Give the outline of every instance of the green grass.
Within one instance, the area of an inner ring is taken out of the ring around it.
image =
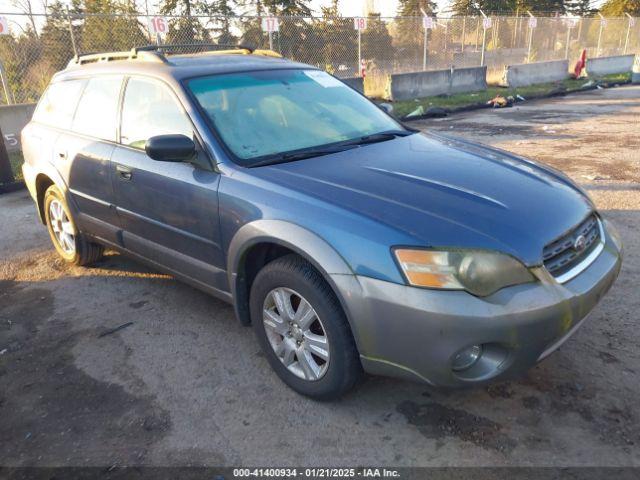
[[[23,180],[22,170],[21,167],[24,161],[23,157],[22,152],[18,151],[9,153],[9,158],[13,173],[16,181]]]
[[[443,95],[412,100],[394,102],[394,113],[400,118],[404,117],[421,106],[426,110],[431,107],[438,107],[448,109],[454,109],[487,102],[498,95],[506,97],[519,95],[527,99],[544,96],[561,89],[567,92],[580,91],[590,80],[586,78],[579,79],[569,79],[562,82],[541,84],[517,88],[510,88],[491,86],[486,91],[459,94],[448,96]],[[596,79],[601,83],[626,83],[630,81],[630,74],[615,74]]]

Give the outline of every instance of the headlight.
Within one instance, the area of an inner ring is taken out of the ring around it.
[[[395,249],[394,252],[400,266],[409,284],[416,286],[439,289],[465,290],[477,296],[487,296],[505,287],[534,281],[535,277],[531,273],[523,264],[511,256],[495,252],[476,250],[437,250]]]
[[[618,251],[622,252],[623,248],[623,244],[619,233],[617,229],[613,224],[613,223],[608,220],[604,220],[604,227],[613,242],[618,250]]]

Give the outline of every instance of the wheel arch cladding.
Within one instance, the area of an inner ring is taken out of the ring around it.
[[[40,221],[44,224],[46,223],[44,211],[44,199],[45,193],[50,186],[55,184],[53,180],[47,175],[43,173],[37,175],[35,182],[37,203],[38,210]]]
[[[333,275],[355,275],[346,261],[323,239],[311,231],[292,223],[279,220],[258,220],[245,225],[238,230],[229,245],[227,257],[229,283],[234,300],[235,313],[242,324],[247,325],[251,324],[249,310],[249,294],[252,282],[260,268],[275,259],[290,253],[297,254],[314,266],[331,288],[338,299],[350,324],[349,313],[341,293],[331,277]]]

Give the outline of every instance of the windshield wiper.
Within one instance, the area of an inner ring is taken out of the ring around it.
[[[368,135],[329,146],[319,147],[273,155],[258,161],[249,165],[250,168],[289,162],[317,157],[334,153],[338,153],[347,150],[363,145],[391,140],[397,137],[403,137],[411,135],[417,132],[411,130],[391,130]]]
[[[390,130],[382,132],[364,136],[356,139],[345,144],[348,145],[363,145],[382,142],[386,141],[391,140],[397,137],[403,137],[411,135],[415,133],[415,132],[407,130]]]
[[[301,160],[340,152],[354,148],[357,145],[352,145],[350,144],[346,145],[342,145],[327,147],[321,147],[309,149],[303,151],[279,154],[251,164],[250,167],[256,167]]]

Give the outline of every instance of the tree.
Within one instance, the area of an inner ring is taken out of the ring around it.
[[[628,13],[633,16],[640,16],[640,0],[609,0],[601,7],[601,12],[604,16],[621,17]]]
[[[311,16],[311,10],[309,6],[309,0],[262,0],[262,4],[272,15],[291,16]]]
[[[353,21],[349,18],[346,19],[340,16],[339,11],[338,0],[333,0],[330,6],[321,8],[322,15],[322,19],[314,24],[317,38],[321,46],[319,58],[316,63],[319,67],[323,68],[331,73],[338,73],[341,67],[347,66],[351,67],[355,67],[357,62],[357,45],[356,41],[357,35],[353,27]]]
[[[515,12],[516,8],[516,0],[480,0],[476,1],[464,0],[454,0],[452,4],[452,9],[455,15],[471,15],[475,16],[480,15],[480,9],[487,15],[491,13],[496,14],[502,14]]]
[[[160,13],[164,15],[170,15],[174,17],[169,22],[169,29],[166,40],[170,43],[190,44],[199,43],[210,43],[211,39],[209,33],[198,19],[192,15],[207,13],[207,8],[205,4],[191,0],[164,0],[160,9]]]
[[[34,2],[33,0],[11,0],[11,4],[16,8],[26,15],[29,20],[31,26],[31,30],[36,37],[39,38],[39,35],[35,21]],[[43,0],[41,5],[46,13],[48,4],[48,0]]]
[[[464,16],[475,16],[480,14],[480,12],[476,2],[472,0],[454,0],[451,5],[451,8],[455,15]]]
[[[400,0],[399,4],[398,13],[400,17],[395,23],[394,30],[395,45],[399,54],[406,62],[416,66],[421,65],[423,52],[424,38],[424,32],[422,24],[422,20],[423,12],[430,16],[436,16],[437,3],[429,0]],[[433,32],[427,32],[430,38]]]
[[[386,24],[381,18],[379,13],[371,13],[367,23],[367,29],[363,31],[361,39],[362,45],[362,57],[367,60],[373,61],[376,66],[385,69],[389,67],[395,56],[395,50],[393,44],[393,40],[387,28]]]
[[[555,13],[562,14],[566,12],[565,4],[567,0],[518,0],[516,3],[516,7],[521,11],[531,11],[532,13],[547,14]]]
[[[132,3],[122,3],[116,0],[84,0],[80,7],[84,13],[89,15],[84,16],[79,47],[81,52],[91,52],[128,50],[135,46],[143,45],[148,42],[137,18],[138,13]]]
[[[574,15],[581,16],[587,16],[591,15],[595,13],[595,9],[591,6],[592,2],[591,0],[565,0],[564,4],[567,13]]]
[[[235,3],[231,0],[212,0],[207,8],[208,14],[214,17],[214,26],[213,30],[216,34],[218,44],[230,45],[238,43],[237,37],[231,33],[231,18],[234,14],[232,3]]]
[[[57,0],[49,6],[47,20],[42,29],[41,35],[41,39],[43,46],[43,59],[50,67],[54,71],[62,70],[74,55],[66,10],[67,7],[63,4],[61,0]],[[78,38],[80,35],[80,30],[76,25],[74,33]],[[75,13],[78,7],[76,4],[70,11]]]
[[[403,17],[422,16],[424,11],[428,16],[435,16],[437,6],[436,2],[428,0],[399,0],[398,14]]]

